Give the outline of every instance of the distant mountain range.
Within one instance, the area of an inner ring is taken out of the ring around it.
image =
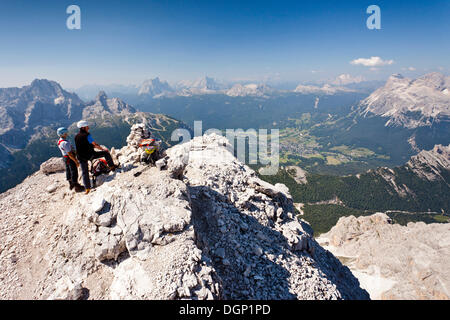
[[[328,84],[326,84],[322,86],[323,87],[308,85],[298,85],[294,91],[294,92],[298,93],[307,94],[330,95],[333,95],[337,93],[348,92],[357,92],[357,90],[350,89],[342,86],[335,86]]]
[[[104,91],[111,95],[133,100],[138,97],[141,99],[155,99],[163,97],[192,96],[210,94],[221,94],[233,97],[253,96],[262,97],[268,97],[274,95],[288,93],[310,94],[331,95],[343,92],[354,92],[369,93],[383,84],[378,81],[366,81],[361,77],[352,77],[347,74],[342,74],[335,79],[319,84],[300,84],[293,90],[282,89],[268,83],[252,82],[225,82],[206,76],[200,78],[195,80],[185,80],[179,81],[171,85],[166,81],[162,80],[158,77],[146,80],[139,86],[123,86],[118,85],[102,86],[98,85],[86,86],[73,90],[85,99],[90,99],[100,91]]]
[[[109,98],[105,90],[96,93],[95,98],[84,101],[76,94],[67,91],[54,81],[36,79],[29,86],[0,89],[0,168],[9,168],[20,150],[25,149],[31,142],[54,135],[54,130],[59,126],[70,126],[82,118],[106,119],[98,123],[112,127],[116,126],[117,122],[106,120],[114,116],[122,118],[140,111],[163,114],[176,118],[189,126],[196,120],[203,120],[203,130],[214,128],[222,129],[231,128],[288,128],[306,131],[325,152],[335,146],[362,147],[387,156],[385,165],[399,165],[421,150],[432,148],[436,144],[448,145],[450,135],[448,77],[438,73],[431,73],[415,80],[410,80],[395,74],[381,87],[371,92],[366,92],[367,88],[359,90],[355,86],[363,88],[367,82],[363,79],[344,75],[324,84],[299,85],[295,90],[280,90],[266,84],[246,83],[226,84],[207,77],[192,81],[182,81],[173,86],[158,78],[145,81],[140,88],[126,88],[128,95],[125,101],[121,97]]]

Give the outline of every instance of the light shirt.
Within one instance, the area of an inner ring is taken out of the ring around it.
[[[68,156],[68,153],[72,151],[73,150],[72,146],[69,141],[65,140],[60,138],[58,142],[58,146],[63,156]]]

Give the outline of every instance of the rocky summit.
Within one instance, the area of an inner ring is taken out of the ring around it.
[[[292,299],[369,299],[368,295],[347,267],[314,240],[310,226],[295,217],[292,199],[287,188],[283,184],[272,185],[260,180],[253,170],[237,160],[230,151],[228,140],[215,134],[196,138],[168,149],[164,158],[159,160],[156,167],[147,167],[139,164],[140,153],[135,144],[143,125],[133,125],[126,146],[119,150],[112,150],[113,157],[123,165],[121,169],[99,178],[97,188],[87,195],[70,191],[63,172],[62,163],[53,158],[42,165],[40,170],[15,187],[0,195],[0,244],[0,295],[1,299]]]

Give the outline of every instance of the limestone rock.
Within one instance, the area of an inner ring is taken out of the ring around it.
[[[55,184],[52,184],[47,187],[46,186],[46,190],[48,193],[52,193],[58,188],[57,184],[53,183]]]
[[[336,226],[319,238],[320,242],[328,245],[328,249],[336,255],[344,257],[350,268],[359,279],[361,283],[369,292],[372,299],[450,299],[450,270],[448,266],[450,259],[450,227],[449,223],[441,224],[410,223],[406,226],[393,224],[390,218],[384,213],[377,213],[373,215],[355,218],[354,216],[340,218]]]
[[[65,164],[62,157],[54,157],[42,163],[40,167],[40,171],[45,174],[50,174],[60,172],[65,172]]]
[[[47,298],[50,300],[78,300],[82,295],[82,288],[81,283],[76,281],[72,281],[69,277],[63,277],[56,283],[54,292]]]

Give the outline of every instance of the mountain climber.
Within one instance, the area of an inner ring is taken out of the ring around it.
[[[108,165],[110,170],[115,171],[118,166],[119,165],[115,165],[110,154],[108,149],[103,147],[96,143],[89,132],[89,125],[87,121],[82,120],[77,123],[77,127],[81,130],[79,132],[75,137],[75,141],[77,152],[77,156],[81,166],[83,179],[83,183],[86,190],[86,194],[90,193],[91,186],[88,167],[88,162],[95,159],[104,157]],[[95,149],[103,150],[101,151],[95,151]]]
[[[85,188],[81,186],[78,182],[78,169],[79,163],[76,157],[75,152],[71,144],[67,139],[68,135],[68,131],[65,127],[61,127],[57,129],[57,134],[60,138],[58,142],[58,146],[63,156],[66,167],[66,177],[69,182],[70,190],[75,189],[76,192],[81,192],[85,190]]]

